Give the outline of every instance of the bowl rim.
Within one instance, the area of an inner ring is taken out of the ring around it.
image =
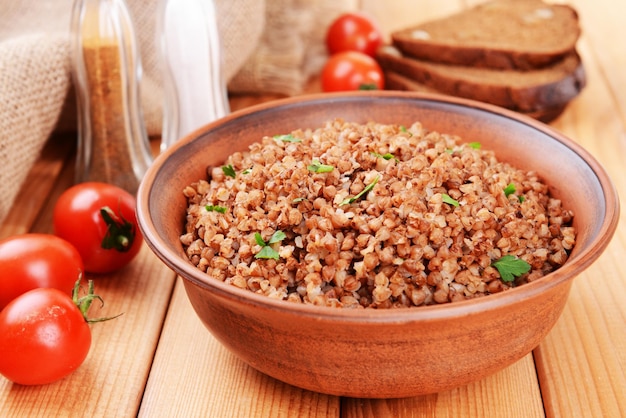
[[[497,309],[532,298],[552,288],[572,279],[592,264],[610,243],[619,221],[620,204],[616,189],[602,165],[586,149],[551,126],[525,115],[493,105],[468,99],[429,93],[379,90],[363,92],[315,93],[278,99],[240,109],[201,127],[185,136],[157,156],[140,185],[137,194],[137,216],[140,229],[148,246],[161,261],[185,280],[214,292],[219,296],[254,307],[320,319],[358,323],[405,323],[442,320],[448,318],[464,317]],[[160,168],[170,156],[206,131],[240,117],[276,108],[283,108],[306,102],[359,99],[370,99],[383,98],[395,98],[422,101],[431,101],[465,107],[510,119],[546,134],[574,152],[586,163],[595,175],[604,195],[606,212],[599,231],[586,250],[576,253],[560,268],[537,280],[503,292],[473,299],[449,303],[398,309],[345,309],[287,302],[241,289],[211,277],[198,269],[186,260],[183,254],[171,250],[165,240],[157,235],[147,203],[153,190],[153,182]]]

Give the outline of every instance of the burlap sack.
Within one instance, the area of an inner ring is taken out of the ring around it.
[[[76,129],[75,101],[71,89],[69,34],[72,2],[67,0],[19,0],[21,1],[0,1],[0,222],[5,218],[29,170],[39,155],[44,144],[55,128],[66,131]],[[219,25],[225,51],[224,56],[225,74],[228,80],[236,73],[256,47],[264,27],[265,5],[264,0],[215,0],[220,14]],[[144,71],[141,88],[143,110],[149,135],[160,134],[162,119],[160,77],[157,61],[154,30],[158,0],[127,0],[139,41]]]
[[[71,89],[69,31],[72,2],[67,0],[0,1],[0,222],[4,219],[28,172],[53,130],[72,131],[76,129],[76,110]],[[325,30],[330,20],[343,11],[356,9],[358,0],[215,0],[219,18],[218,25],[224,50],[224,70],[230,92],[277,93],[287,95],[300,94],[310,74],[318,72],[326,57],[323,41]],[[136,28],[144,71],[141,85],[142,105],[148,135],[160,135],[162,119],[162,102],[161,77],[157,62],[154,27],[158,0],[126,0]]]
[[[300,94],[310,76],[319,72],[327,57],[324,40],[328,26],[340,13],[357,9],[359,0],[268,0],[266,7],[266,25],[258,48],[228,85],[230,92],[246,93],[263,91],[287,95]]]
[[[0,221],[5,217],[28,171],[38,156],[41,149],[55,124],[70,84],[69,79],[68,45],[64,36],[41,34],[28,34],[0,43],[0,206]]]

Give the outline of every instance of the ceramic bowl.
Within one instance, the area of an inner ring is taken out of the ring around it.
[[[190,134],[158,157],[143,180],[138,193],[138,219],[147,244],[164,263],[182,277],[188,297],[196,313],[212,334],[233,353],[254,368],[281,381],[306,389],[332,395],[371,398],[397,398],[439,392],[479,380],[515,362],[533,350],[549,332],[562,312],[574,278],[596,260],[610,241],[618,222],[619,204],[615,189],[601,166],[587,151],[557,131],[535,120],[495,107],[466,100],[432,95],[383,91],[311,95],[270,102],[233,113]],[[316,127],[336,117],[355,122],[373,121],[408,125],[419,120],[428,129],[459,135],[466,141],[479,141],[485,149],[494,149],[498,158],[521,168],[537,171],[549,186],[552,194],[574,211],[577,242],[566,264],[543,278],[508,291],[473,300],[434,306],[389,310],[353,310],[312,306],[275,300],[221,282],[196,269],[185,257],[179,238],[183,230],[187,202],[181,191],[185,186],[206,176],[206,167],[220,165],[231,152],[245,149],[264,135],[289,132],[298,128]]]

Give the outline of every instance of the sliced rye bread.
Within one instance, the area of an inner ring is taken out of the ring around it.
[[[445,93],[417,82],[400,74],[390,71],[385,71],[385,85],[387,90],[393,90],[412,91],[447,95]],[[510,109],[541,121],[545,123],[548,123],[556,119],[565,110],[566,106],[565,104],[554,107],[532,110],[521,111],[514,109]]]
[[[402,75],[416,82],[446,94],[482,101],[522,112],[533,112],[539,110],[556,108],[565,105],[578,95],[586,83],[586,75],[580,58],[576,52],[572,52],[561,60],[547,67],[531,71],[499,70],[449,65],[419,60],[403,56],[397,49],[391,46],[382,46],[377,53],[377,60],[385,72],[392,71]]]
[[[405,54],[421,59],[448,64],[500,69],[513,69],[528,70],[542,67],[559,60],[573,51],[581,32],[577,11],[568,5],[547,4],[539,0],[495,0],[441,19],[431,21],[409,28],[397,31],[391,34],[392,43]]]

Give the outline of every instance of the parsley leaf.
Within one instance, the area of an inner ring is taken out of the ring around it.
[[[481,148],[481,143],[479,142],[470,142],[465,144],[466,145],[471,148],[477,150]],[[460,151],[460,148],[458,147],[454,148],[448,148],[444,151],[450,154],[452,154],[456,152],[456,151]]]
[[[236,177],[236,173],[232,165],[228,164],[230,165],[224,166],[222,166],[222,170],[225,175],[230,177],[235,178]]]
[[[206,205],[205,208],[208,212],[213,211],[218,212],[223,214],[226,213],[227,209],[226,207],[215,205]]]
[[[457,207],[459,206],[459,202],[451,197],[447,194],[443,193],[442,196],[442,198],[443,202],[451,205],[455,207]]]
[[[379,179],[379,176],[378,176],[359,193],[355,196],[353,197],[347,198],[341,202],[339,206],[350,204],[354,202],[359,199],[371,190],[372,190]]]
[[[286,236],[283,231],[277,229],[272,235],[267,243],[263,239],[260,233],[256,232],[255,235],[255,239],[256,243],[262,247],[261,251],[255,255],[255,258],[269,259],[269,258],[277,260],[279,259],[279,253],[275,249],[271,247],[271,244],[275,244],[280,242],[286,238]]]
[[[262,246],[262,247],[267,245],[265,241],[263,239],[260,233],[256,232],[255,235],[255,240],[258,245]]]
[[[372,155],[378,158],[382,158],[386,160],[389,160],[394,159],[397,161],[399,161],[400,160],[391,153],[388,153],[382,154],[374,152],[371,152],[371,156]]]
[[[311,171],[317,173],[325,173],[332,172],[334,168],[333,166],[320,163],[320,161],[316,159],[317,160],[313,160],[311,164],[307,167],[309,171]]]
[[[505,255],[498,260],[493,262],[492,266],[496,268],[500,274],[501,278],[504,282],[510,282],[514,281],[515,277],[518,277],[530,271],[531,266],[525,261],[521,259],[515,257],[511,255]]]
[[[268,242],[268,246],[269,245],[280,242],[286,238],[286,236],[284,232],[280,230],[276,230],[278,231],[275,231]]]
[[[255,258],[262,259],[273,259],[278,260],[279,258],[279,253],[271,247],[269,246],[264,246],[255,256]]]
[[[513,183],[509,183],[503,190],[506,197],[516,192],[516,188],[514,184]]]
[[[280,135],[274,135],[273,138],[283,142],[289,142],[296,143],[301,142],[301,139],[295,137],[291,134],[284,134]]]

